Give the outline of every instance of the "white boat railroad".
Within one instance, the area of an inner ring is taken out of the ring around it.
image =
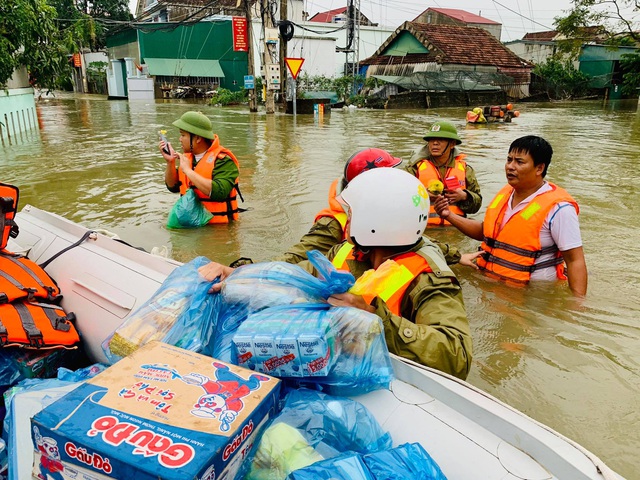
[[[419,441],[435,460],[449,480],[463,479],[502,480],[618,480],[623,479],[593,454],[574,442],[465,382],[429,368],[392,356],[396,379],[389,390],[380,390],[353,398],[364,404],[391,435],[395,445]],[[60,251],[77,242],[86,235],[86,239],[48,264],[46,270],[58,283],[63,295],[62,306],[77,315],[77,325],[89,356],[96,361],[106,360],[99,345],[129,314],[147,300],[178,263],[131,247],[109,237],[32,206],[27,206],[15,217],[21,231],[18,237],[10,242],[8,249],[24,253],[38,263],[44,262]]]

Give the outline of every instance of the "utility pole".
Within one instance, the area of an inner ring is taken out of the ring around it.
[[[254,63],[253,40],[252,16],[250,2],[249,0],[243,0],[243,5],[245,13],[245,17],[247,22],[247,33],[248,55],[248,75],[254,76],[254,89],[249,90],[249,106],[250,112],[257,112],[257,93],[255,87],[255,72]]]
[[[264,28],[264,35],[263,70],[265,78],[265,83],[267,92],[265,100],[266,113],[271,114],[275,112],[275,105],[274,92],[280,89],[280,67],[277,50],[278,38],[277,31],[274,27],[272,19],[272,6],[276,0],[260,0],[261,12],[261,16]]]
[[[282,73],[281,78],[281,91],[282,93],[281,98],[286,106],[287,78],[285,64],[285,60],[284,60],[287,56],[287,42],[283,37],[280,40],[279,58],[280,72]],[[282,22],[287,20],[288,12],[288,0],[280,0],[280,21]]]

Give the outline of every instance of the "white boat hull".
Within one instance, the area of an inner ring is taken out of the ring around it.
[[[565,437],[465,382],[429,368],[392,356],[396,379],[389,390],[379,390],[354,398],[364,404],[391,435],[395,445],[411,442],[421,443],[439,465],[448,479],[513,480],[521,479],[534,480],[622,480],[620,476],[613,472],[594,455]],[[64,296],[63,307],[77,314],[78,326],[89,356],[98,361],[105,359],[100,344],[134,310],[149,298],[178,263],[140,251],[99,234],[62,255],[46,267],[47,272],[57,281]],[[27,206],[16,216],[21,233],[8,249],[28,251],[28,256],[37,262],[42,262],[79,239],[89,230],[55,215]]]

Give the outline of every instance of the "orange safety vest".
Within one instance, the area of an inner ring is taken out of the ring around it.
[[[214,224],[229,223],[230,220],[238,220],[237,190],[238,186],[236,178],[236,184],[225,201],[214,201],[194,187],[183,172],[179,169],[180,191],[181,195],[185,194],[188,188],[194,188],[196,194],[199,199],[214,217],[207,223]],[[239,162],[233,153],[229,150],[221,146],[217,135],[216,134],[210,147],[194,168],[194,171],[205,178],[212,179],[212,175],[215,168],[216,160],[220,158],[230,157],[239,169]],[[193,167],[193,154],[185,154],[190,161]]]
[[[60,291],[54,280],[39,266],[34,262],[26,257],[18,254],[13,254],[5,250],[6,251],[0,252],[0,304],[8,303],[25,298],[31,301],[35,299],[40,299],[46,301],[58,301],[60,298]]]
[[[426,188],[431,180],[439,180],[444,184],[445,178],[454,176],[458,181],[462,189],[466,189],[466,169],[465,154],[460,154],[454,158],[455,164],[453,168],[448,168],[444,179],[441,177],[439,170],[433,163],[426,159],[422,160],[418,165],[417,176]],[[435,208],[431,204],[429,214],[428,225],[433,226],[440,226],[451,225],[450,222],[443,219],[435,212]],[[453,213],[466,217],[466,214],[456,205],[450,205],[449,210]]]
[[[322,210],[317,214],[314,220],[314,223],[323,217],[329,217],[333,218],[339,222],[342,228],[343,234],[343,240],[346,238],[346,233],[347,215],[340,203],[336,200],[337,192],[337,186],[340,179],[336,179],[330,186],[328,199],[329,207]]]
[[[6,247],[9,237],[17,235],[17,226],[14,221],[14,218],[17,210],[19,195],[19,189],[12,185],[0,183],[0,251]]]
[[[549,182],[552,189],[535,197],[523,210],[515,214],[502,226],[502,221],[513,190],[511,186],[507,185],[501,189],[486,210],[483,225],[484,240],[480,247],[485,253],[477,259],[477,266],[492,277],[520,284],[528,284],[532,272],[538,269],[555,266],[558,279],[566,279],[563,259],[556,245],[542,249],[540,242],[540,231],[547,216],[552,207],[561,202],[570,202],[578,213],[579,207],[573,198],[563,189]],[[534,261],[542,254],[556,254],[553,259],[538,264]]]
[[[32,348],[49,348],[72,347],[79,342],[79,336],[73,324],[76,316],[72,313],[66,314],[59,306],[40,303],[32,303],[25,301],[0,305],[0,346],[10,346],[14,345]]]
[[[366,302],[370,304],[374,297],[376,296],[384,300],[388,308],[393,314],[401,316],[400,308],[405,292],[413,280],[419,275],[423,273],[429,273],[433,271],[425,258],[415,252],[408,252],[392,258],[401,268],[399,272],[395,273],[387,288],[382,292],[376,295],[362,295]],[[339,270],[348,272],[349,268],[347,260],[354,260],[353,251],[354,246],[346,241],[339,249],[331,263]]]

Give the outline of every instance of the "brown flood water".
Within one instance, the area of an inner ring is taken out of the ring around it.
[[[0,146],[0,181],[21,187],[21,205],[31,204],[92,228],[106,229],[139,247],[167,246],[172,257],[183,262],[200,255],[226,263],[242,255],[265,261],[279,254],[309,229],[315,213],[325,206],[328,186],[341,172],[346,158],[359,148],[380,147],[407,159],[432,121],[443,118],[455,122],[464,141],[461,147],[476,170],[486,206],[505,181],[503,166],[510,142],[521,135],[536,134],[548,139],[556,151],[547,177],[570,191],[581,206],[581,226],[589,274],[589,294],[583,303],[572,299],[566,287],[554,284],[515,289],[489,281],[471,270],[458,269],[474,339],[474,360],[469,382],[584,445],[627,479],[640,479],[640,272],[637,266],[640,255],[640,189],[637,182],[640,169],[640,114],[635,101],[603,105],[596,101],[555,104],[520,104],[521,116],[512,123],[468,127],[464,121],[465,108],[398,111],[335,111],[323,117],[250,114],[245,107],[220,108],[198,105],[212,119],[223,144],[234,151],[241,163],[241,187],[248,210],[235,225],[169,232],[165,227],[167,215],[176,198],[165,189],[163,178],[164,163],[157,150],[157,130],[167,128],[169,140],[176,144],[178,135],[170,123],[194,105],[177,103],[131,103],[92,96],[61,95],[38,104],[41,130]],[[450,229],[430,230],[430,235],[467,251],[475,250],[477,243]]]

